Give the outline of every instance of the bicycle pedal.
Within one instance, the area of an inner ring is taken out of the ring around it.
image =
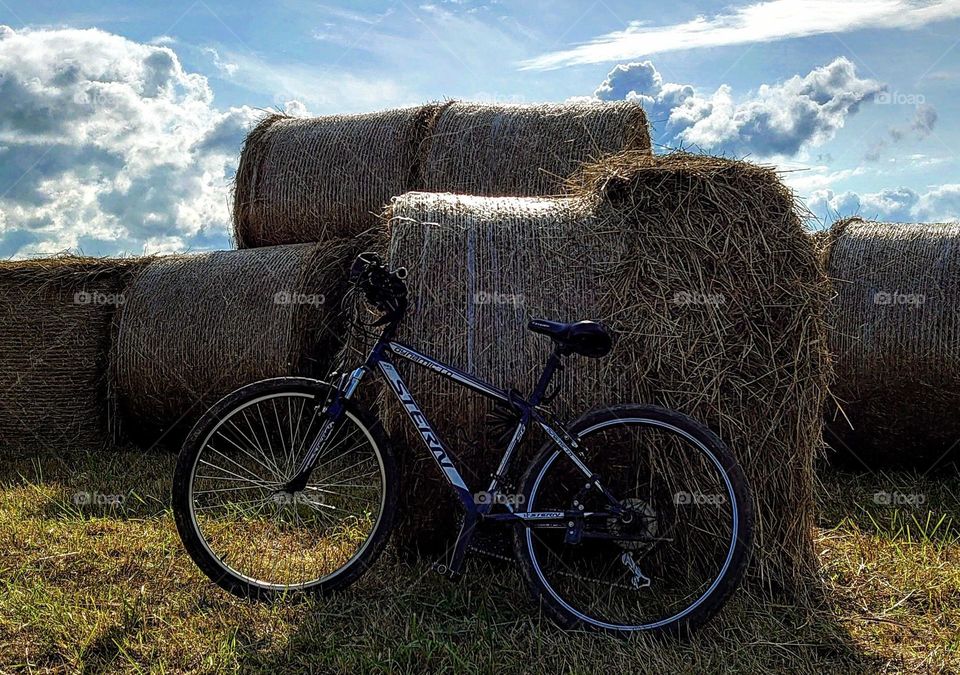
[[[568,545],[575,545],[580,543],[582,539],[584,524],[582,519],[576,519],[569,522],[565,534],[564,543]]]
[[[451,569],[447,564],[435,562],[431,564],[431,569],[449,580],[455,582],[460,580],[463,576],[462,572],[459,572]]]

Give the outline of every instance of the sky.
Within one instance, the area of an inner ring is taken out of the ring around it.
[[[450,0],[365,2],[170,0],[163,2],[0,0],[0,258],[27,257],[71,250],[90,255],[161,253],[230,247],[230,186],[244,134],[268,110],[304,115],[362,112],[452,98],[498,103],[527,103],[585,98],[639,101],[648,111],[657,153],[678,148],[775,165],[812,215],[807,224],[816,229],[848,214],[899,222],[936,222],[960,218],[960,0],[775,0],[715,2],[683,1]]]

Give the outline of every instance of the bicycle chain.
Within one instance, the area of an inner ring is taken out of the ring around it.
[[[607,585],[611,587],[633,591],[637,590],[629,585],[608,582],[586,577],[568,572],[557,571],[556,574],[574,579],[583,582],[587,582]],[[502,555],[494,552],[471,544],[467,549],[468,553],[481,555],[490,558],[513,564],[517,562],[514,557]]]
[[[637,590],[630,586],[624,584],[612,583],[586,577],[567,572],[556,571],[556,574],[572,578],[584,582],[589,582],[602,584],[631,591]],[[501,555],[478,547],[471,546],[467,549],[469,553],[482,555],[491,558],[515,564],[517,561],[513,557]]]
[[[511,556],[507,556],[495,553],[491,551],[473,546],[468,547],[468,552],[470,553],[482,555],[487,557],[515,564],[516,562],[515,558]]]

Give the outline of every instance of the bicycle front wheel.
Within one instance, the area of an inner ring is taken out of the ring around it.
[[[568,528],[516,527],[515,553],[529,587],[549,615],[564,628],[586,628],[621,634],[644,631],[682,637],[714,615],[736,588],[747,566],[752,538],[753,514],[746,478],[721,440],[705,426],[686,416],[653,405],[621,406],[589,414],[574,424],[569,433],[579,441],[587,465],[599,476],[600,481],[626,511],[622,514],[592,519],[582,527],[581,537],[571,536]],[[530,466],[524,479],[524,511],[555,511],[600,513],[611,510],[609,500],[589,483],[588,477],[558,448],[549,445]]]
[[[304,490],[292,494],[281,487],[291,479],[322,425],[322,408],[334,391],[328,384],[304,378],[277,378],[246,385],[215,404],[196,424],[179,455],[173,485],[173,509],[180,538],[195,563],[214,582],[237,596],[259,599],[325,593],[343,588],[361,575],[375,560],[388,539],[397,502],[397,480],[394,459],[378,424],[353,405],[348,405],[345,416],[326,443]]]

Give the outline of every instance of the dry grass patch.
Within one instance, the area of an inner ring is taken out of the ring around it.
[[[0,670],[21,672],[312,672],[455,671],[580,672],[642,671],[677,672],[953,672],[960,668],[957,639],[960,575],[960,552],[954,520],[960,513],[956,498],[957,477],[936,481],[907,476],[865,478],[841,473],[825,474],[818,546],[827,571],[835,608],[804,612],[739,593],[714,623],[687,644],[624,641],[595,635],[561,633],[532,607],[518,577],[509,566],[477,559],[464,582],[455,586],[428,571],[426,564],[411,566],[398,561],[391,552],[349,592],[325,602],[270,606],[246,603],[225,594],[200,575],[181,548],[165,502],[173,456],[129,451],[111,455],[75,454],[65,459],[13,460],[0,476],[0,633]],[[873,501],[874,492],[892,489],[927,493],[927,505],[914,509],[891,509]],[[75,505],[73,495],[79,492],[128,495],[120,506]],[[938,529],[922,524],[946,518]]]

